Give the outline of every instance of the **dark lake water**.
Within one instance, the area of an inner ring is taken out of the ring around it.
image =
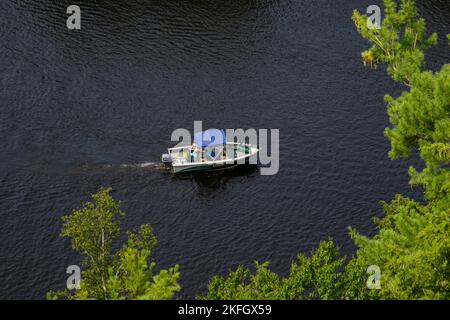
[[[369,5],[381,2],[373,0],[198,1],[36,0],[1,0],[0,9],[0,298],[43,298],[49,289],[62,289],[65,284],[67,266],[81,262],[66,240],[60,239],[61,217],[77,207],[102,186],[110,186],[126,214],[124,228],[133,228],[147,222],[152,225],[159,240],[156,256],[159,267],[181,264],[181,297],[190,298],[204,291],[210,278],[240,264],[249,265],[255,260],[270,260],[272,269],[285,275],[296,253],[311,251],[322,239],[333,238],[345,254],[352,254],[355,248],[347,234],[350,225],[371,236],[376,231],[370,217],[382,215],[378,200],[389,200],[397,193],[417,195],[408,185],[407,166],[415,161],[391,161],[388,157],[389,143],[382,133],[388,122],[383,96],[387,93],[398,94],[403,90],[388,78],[383,70],[373,71],[363,68],[359,53],[368,46],[356,32],[350,18],[354,8],[365,10]],[[214,176],[177,178],[153,168],[167,147],[172,146],[170,135],[175,128],[193,129],[193,120],[202,120],[205,126],[224,128],[263,128],[280,130],[280,172],[275,176],[261,176],[257,170],[239,170]],[[420,11],[427,20],[429,29],[439,33],[441,44],[428,53],[427,60],[433,69],[450,59],[443,35],[450,30],[450,2],[443,1],[419,1]],[[82,11],[82,31],[67,31],[65,10],[69,4],[79,4]]]

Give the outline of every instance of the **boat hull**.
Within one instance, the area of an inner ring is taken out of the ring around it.
[[[256,146],[246,145],[233,145],[234,147],[245,148],[247,153],[238,155],[238,157],[231,159],[226,159],[215,161],[189,162],[187,161],[186,157],[178,157],[172,164],[173,173],[188,173],[206,171],[213,171],[229,169],[250,162],[250,158],[254,157],[259,151]],[[169,153],[173,149],[169,149]],[[176,149],[180,151],[180,148]],[[244,151],[240,151],[241,153]]]
[[[223,164],[221,165],[185,165],[173,166],[173,172],[176,173],[188,173],[204,171],[212,171],[229,169],[237,166],[240,164]]]

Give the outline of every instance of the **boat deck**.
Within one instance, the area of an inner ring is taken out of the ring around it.
[[[173,161],[173,165],[181,164],[198,164],[207,163],[224,162],[233,161],[248,156],[252,154],[252,147],[244,144],[230,143],[224,146],[220,145],[216,146],[210,146],[201,150],[200,148],[191,155],[191,146],[168,149]]]

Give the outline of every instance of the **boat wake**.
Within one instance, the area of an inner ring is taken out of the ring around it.
[[[120,167],[123,168],[142,168],[151,167],[158,168],[162,165],[160,163],[152,162],[141,162],[143,163],[131,164],[121,164]]]
[[[112,165],[108,165],[104,167],[108,168],[117,167],[125,169],[149,169],[159,171],[163,171],[165,172],[170,170],[170,168],[159,162],[140,162],[142,163],[126,164],[121,164],[116,166]]]

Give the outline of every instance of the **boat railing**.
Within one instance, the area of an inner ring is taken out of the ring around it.
[[[230,160],[238,157],[238,152],[241,152],[247,155],[250,151],[250,145],[239,143],[229,142],[223,145],[210,146],[204,149],[200,149],[196,152],[194,157],[192,157],[191,152],[192,146],[185,146],[170,148],[168,150],[174,162],[180,164],[209,162]],[[210,156],[212,151],[214,151],[214,156]]]

